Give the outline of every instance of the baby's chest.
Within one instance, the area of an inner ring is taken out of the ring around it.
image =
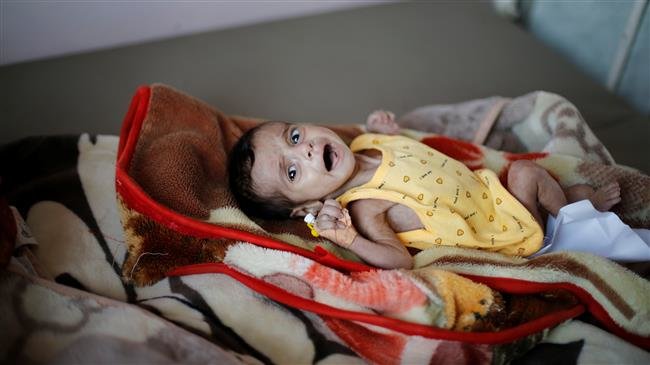
[[[391,161],[384,165],[384,169],[374,179],[376,189],[380,191],[396,192],[413,199],[419,204],[434,207],[446,205],[466,204],[474,194],[483,192],[482,183],[470,170],[463,166],[457,166],[456,161],[446,160],[442,162],[440,166],[430,160],[407,158],[403,161],[397,162],[391,167]],[[383,193],[377,193],[378,197]]]

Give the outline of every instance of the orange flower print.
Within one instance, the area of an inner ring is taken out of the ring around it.
[[[435,239],[435,243],[438,244],[442,244],[442,239],[438,237],[438,238]]]
[[[487,199],[488,197],[487,193],[485,192],[483,192],[482,197],[483,199]]]
[[[403,178],[403,182],[406,183],[410,180],[410,177],[405,175]]]
[[[426,214],[428,216],[433,216],[433,212],[431,211],[427,211]]]
[[[467,198],[471,198],[471,193],[468,191],[466,191],[466,196]]]
[[[488,222],[493,222],[495,218],[494,217],[493,215],[490,215],[488,219],[490,221]]]
[[[425,164],[427,164],[427,160],[422,159],[421,158],[420,163],[424,165]]]
[[[443,179],[440,177],[439,176],[436,180],[437,183],[439,184],[443,184]]]
[[[464,235],[464,231],[462,229],[458,229],[457,231],[457,235],[460,236]]]
[[[502,231],[504,232],[508,230],[508,229],[507,225],[502,225]]]
[[[418,200],[422,201],[424,197],[424,196],[422,193],[418,195],[417,198]]]
[[[502,203],[502,199],[501,199],[497,197],[496,200],[496,204],[499,205]]]
[[[394,167],[395,165],[396,164],[392,161],[389,161],[388,165],[391,167]]]

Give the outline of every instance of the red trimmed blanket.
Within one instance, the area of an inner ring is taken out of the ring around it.
[[[506,363],[518,357],[552,358],[552,341],[564,358],[580,354],[581,361],[615,355],[614,362],[645,362],[649,355],[635,346],[648,348],[650,293],[648,281],[608,260],[585,254],[549,254],[530,260],[459,248],[435,248],[418,253],[414,270],[375,270],[362,263],[355,255],[322,239],[314,239],[302,221],[253,221],[238,211],[225,186],[223,158],[241,132],[260,121],[228,116],[202,102],[162,85],[141,88],[133,100],[118,144],[115,137],[36,139],[2,147],[1,155],[16,163],[2,168],[3,192],[15,210],[4,210],[2,222],[18,227],[3,242],[23,242],[0,286],[8,298],[28,303],[40,302],[57,313],[56,319],[2,300],[2,318],[25,318],[10,324],[12,352],[3,354],[8,360],[65,358],[98,359],[101,355],[83,353],[82,338],[96,339],[125,350],[126,332],[141,344],[171,344],[180,333],[165,330],[165,326],[134,326],[142,314],[132,310],[116,311],[111,305],[99,306],[79,293],[72,300],[55,286],[62,284],[140,306],[194,333],[227,352],[224,359],[246,362],[299,363],[370,361],[376,363]],[[648,177],[631,169],[598,160],[602,154],[582,154],[568,148],[561,154],[551,149],[539,154],[516,155],[428,133],[407,132],[473,167],[485,166],[503,172],[516,158],[532,158],[552,171],[561,183],[589,182],[597,185],[613,177],[623,185],[624,199],[617,211],[626,222],[636,226],[648,226]],[[589,128],[567,109],[573,106],[557,95],[537,93],[531,107],[508,133],[524,122],[534,129],[533,115],[544,115],[548,125],[582,128],[590,139]],[[166,359],[184,363],[206,358],[200,342],[180,342],[176,352],[162,351],[160,346],[129,347],[151,349],[139,354],[151,362]],[[574,319],[586,310],[607,332]],[[334,128],[348,140],[362,131],[359,127],[342,126]],[[508,113],[506,106],[487,138],[488,143]],[[570,148],[568,133],[554,133],[548,134]],[[47,277],[57,283],[21,279],[26,275]],[[32,344],[43,343],[45,337],[50,339],[37,356]],[[15,223],[14,217],[25,217],[26,223]],[[118,191],[119,205],[115,205],[114,188]],[[79,194],[68,192],[75,185]],[[77,330],[65,330],[71,323]]]

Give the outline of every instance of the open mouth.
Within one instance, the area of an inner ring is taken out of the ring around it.
[[[324,164],[327,171],[331,171],[336,155],[331,146],[331,145],[327,144],[324,148],[323,153]]]

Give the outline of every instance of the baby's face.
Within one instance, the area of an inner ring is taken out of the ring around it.
[[[340,188],[352,175],[355,169],[355,157],[349,148],[336,133],[327,128],[313,125],[272,122],[265,125],[257,132],[252,142],[255,153],[255,160],[251,173],[251,177],[258,192],[264,196],[271,196],[276,193],[280,193],[296,204],[321,199]]]

